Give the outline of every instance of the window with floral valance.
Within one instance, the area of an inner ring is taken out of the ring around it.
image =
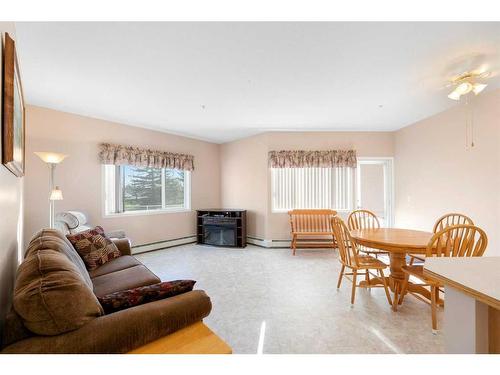
[[[100,144],[99,157],[101,164],[116,165],[130,165],[140,167],[163,168],[190,171],[194,170],[194,156],[186,154],[154,150],[143,148],[105,143]]]
[[[284,150],[280,151],[269,151],[269,168],[330,168],[343,167],[356,168],[357,163],[356,150],[337,150],[315,151],[293,150]]]

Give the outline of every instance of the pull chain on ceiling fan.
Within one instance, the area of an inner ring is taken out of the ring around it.
[[[472,93],[475,96],[479,95],[488,85],[479,81],[479,80],[487,78],[489,76],[489,72],[480,73],[480,74],[468,72],[461,75],[452,80],[450,85],[454,87],[453,91],[447,97],[453,100],[460,101],[463,96],[464,100],[463,100],[465,111],[466,149],[469,150],[475,146],[474,141],[474,131]]]

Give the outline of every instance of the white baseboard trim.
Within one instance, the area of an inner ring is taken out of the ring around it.
[[[274,240],[276,239],[269,240],[253,237],[248,237],[247,235],[247,243],[250,244],[265,248],[274,248],[278,249],[289,248],[291,247],[291,240]],[[300,241],[298,243],[298,248],[301,248],[300,243],[304,241]],[[305,242],[311,242],[315,240],[311,240],[309,241],[305,241]]]
[[[146,252],[154,251],[187,244],[195,243],[197,242],[196,235],[190,236],[174,239],[145,244],[132,246],[132,254],[138,254]],[[291,240],[276,240],[272,239],[270,240],[247,236],[247,244],[250,244],[269,249],[275,248],[277,249],[290,248],[291,244]]]
[[[266,248],[290,248],[291,242],[290,240],[269,240],[253,237],[248,237],[247,235],[247,243]]]
[[[137,254],[157,250],[164,249],[176,246],[188,244],[196,242],[196,235],[189,236],[175,239],[162,241],[146,244],[132,246],[131,250],[132,254]]]

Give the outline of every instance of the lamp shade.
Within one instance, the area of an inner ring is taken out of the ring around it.
[[[53,164],[58,164],[62,162],[68,155],[52,152],[34,152],[38,157],[46,163]]]
[[[52,201],[61,200],[63,200],[63,196],[62,192],[58,186],[56,186],[51,192],[50,198],[48,198]]]

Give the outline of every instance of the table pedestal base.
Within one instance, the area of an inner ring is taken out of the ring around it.
[[[390,276],[385,278],[387,283],[393,294],[393,309],[395,312],[397,308],[397,304],[401,304],[400,298],[402,286],[406,276],[401,267],[406,266],[406,254],[394,252],[390,254]],[[409,281],[407,287],[406,293],[410,293],[420,295],[428,301],[431,301],[431,294],[429,290],[422,286]],[[374,277],[369,280],[361,281],[359,285],[362,287],[368,288],[375,285],[383,285],[382,279],[379,277]],[[444,301],[440,298],[438,304],[443,306]]]
[[[389,276],[385,278],[386,282],[390,289],[393,293],[393,310],[397,309],[394,305],[398,300],[400,305],[401,303],[400,299],[402,283],[400,280],[396,280]],[[409,282],[407,286],[407,290],[405,294],[410,293],[420,295],[429,301],[431,297],[429,290],[422,286],[411,282]],[[361,281],[359,284],[360,287],[369,288],[375,286],[383,285],[382,279],[379,277],[372,277],[369,281],[365,280]],[[439,299],[438,304],[442,306],[445,302],[441,299]]]
[[[364,246],[368,248],[380,250],[389,253],[390,261],[390,276],[385,278],[394,295],[393,309],[396,310],[399,302],[403,284],[407,275],[403,271],[403,267],[406,266],[406,257],[408,252],[418,254],[426,254],[427,244],[434,234],[430,232],[393,228],[376,228],[372,229],[359,229],[351,231],[351,235],[354,241],[357,245]],[[407,288],[407,292],[417,295],[421,295],[430,301],[430,291],[420,285],[409,282]],[[382,284],[382,278],[375,277],[371,280],[366,280],[360,283],[360,286],[365,287]]]

